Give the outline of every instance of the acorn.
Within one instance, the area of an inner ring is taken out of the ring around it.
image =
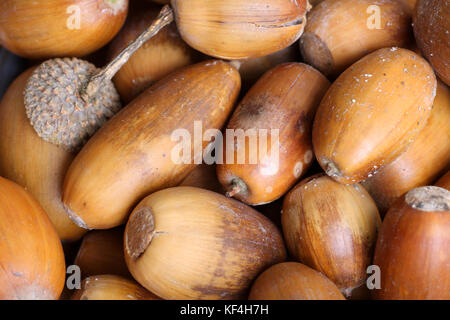
[[[414,12],[417,1],[418,0],[396,0],[402,2],[408,10],[408,11],[410,14],[412,16]]]
[[[110,274],[111,275],[118,275],[127,278],[131,278],[131,276],[126,265],[123,252],[123,238],[124,230],[121,226],[110,230],[97,230],[89,232],[84,236],[74,261],[75,265],[79,266],[83,278],[90,276]]]
[[[74,153],[41,139],[31,125],[26,113],[23,96],[24,89],[33,69],[28,69],[13,82],[4,96],[0,104],[0,175],[17,183],[27,189],[41,205],[55,227],[60,239],[71,241],[79,239],[86,231],[74,224],[67,215],[61,200],[61,193],[64,176],[67,169],[74,157]]]
[[[178,186],[188,186],[200,188],[205,189],[219,193],[225,194],[226,192],[218,180],[216,174],[216,165],[213,164],[209,165],[204,163],[195,167],[183,180]]]
[[[63,289],[65,280],[65,264],[62,246],[55,229],[40,205],[27,191],[18,185],[6,179],[0,177],[0,271],[0,300],[36,300],[58,299]]]
[[[410,147],[393,162],[387,165],[373,176],[369,178],[362,183],[375,200],[380,211],[384,213],[389,209],[396,200],[408,191],[420,186],[430,185],[444,172],[450,167],[450,91],[446,85],[438,81],[436,96],[433,105],[433,109],[429,118],[425,126]]]
[[[120,277],[116,275],[99,275],[89,277],[84,280],[81,285],[81,289],[77,290],[72,296],[71,300],[159,300],[161,299],[143,288],[134,281]]]
[[[427,299],[438,300],[450,300],[450,191],[434,186],[427,186],[411,190],[394,204],[388,212],[383,222],[376,245],[374,264],[380,267],[381,288],[373,291],[375,299],[423,300]]]
[[[86,55],[99,49],[109,42],[117,33],[125,22],[128,10],[128,0],[74,0],[70,1],[48,0],[44,1],[22,0],[1,0],[0,5],[0,44],[17,55],[32,59],[41,59],[65,56],[74,56],[78,57]]]
[[[443,80],[446,84],[450,86],[450,48],[449,44],[450,12],[450,2],[447,0],[418,0],[415,9],[413,16],[413,27],[416,40],[418,46],[426,58],[431,63],[439,78]]]
[[[334,77],[338,75],[349,66],[366,55],[380,48],[395,46],[403,47],[412,40],[412,32],[410,24],[411,15],[408,13],[408,9],[398,0],[388,0],[376,2],[372,0],[325,0],[313,8],[308,15],[308,22],[300,41],[300,49],[303,57],[306,62],[316,68],[327,76]],[[375,11],[370,11],[375,6]]]
[[[375,203],[365,189],[359,184],[348,185],[340,184],[324,174],[320,174],[301,181],[285,197],[281,216],[284,236],[289,253],[295,260],[303,263],[321,272],[334,282],[346,296],[351,296],[352,290],[365,284],[367,267],[371,264],[378,229],[382,223]]]
[[[140,202],[131,214],[125,230],[124,244],[125,258],[129,269],[135,279],[148,290],[165,299],[241,299],[247,296],[249,287],[258,274],[271,265],[284,261],[286,254],[281,234],[268,219],[253,209],[237,201],[207,190],[191,187],[175,187],[153,193]]]
[[[177,26],[183,40],[195,49],[207,55],[219,58],[233,60],[260,57],[279,51],[295,42],[302,34],[306,21],[306,13],[311,8],[307,0],[257,0],[251,1],[229,0],[225,3],[221,0],[194,0],[188,1],[172,0],[171,5]]]
[[[249,300],[346,300],[335,284],[322,274],[300,263],[294,262],[283,262],[275,265],[266,270],[257,278],[252,287],[249,296]]]
[[[321,101],[315,117],[312,136],[315,155],[321,166],[329,176],[342,183],[353,183],[365,180],[396,159],[414,140],[425,124],[431,112],[437,84],[432,68],[423,58],[409,50],[394,47],[380,49],[359,60],[338,77]]]
[[[198,54],[185,43],[181,38],[174,24],[171,24],[159,32],[156,36],[145,43],[141,48],[137,50],[115,75],[113,81],[122,99],[125,103],[129,102],[153,83],[175,70],[187,65],[192,64],[196,59]],[[111,57],[114,57],[142,32],[148,27],[148,21],[154,19],[158,14],[160,7],[156,5],[138,2],[131,6],[130,13],[127,21],[124,26],[115,38],[109,45],[107,55]]]
[[[440,178],[436,183],[435,185],[439,187],[445,188],[446,189],[450,191],[450,171],[446,171],[448,172]]]
[[[316,108],[329,86],[328,80],[318,71],[307,65],[299,63],[287,63],[276,67],[265,74],[249,91],[234,112],[227,126],[223,146],[223,151],[218,161],[217,168],[218,179],[227,191],[228,196],[232,196],[248,204],[259,205],[276,200],[288,191],[301,176],[306,172],[314,158],[311,139],[311,127]],[[247,136],[240,138],[238,130],[243,131]]]
[[[128,215],[139,200],[150,193],[164,188],[178,185],[202,158],[203,151],[212,139],[203,140],[203,135],[194,134],[197,122],[206,134],[206,130],[218,131],[224,124],[231,111],[240,89],[240,77],[236,69],[224,61],[213,60],[186,67],[162,79],[135,99],[102,127],[89,141],[73,161],[66,175],[63,188],[63,201],[71,218],[80,226],[90,229],[108,229],[124,223]]]

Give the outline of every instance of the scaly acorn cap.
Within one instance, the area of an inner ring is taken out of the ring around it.
[[[70,150],[77,150],[84,144],[91,135],[121,108],[120,96],[111,81],[103,81],[96,94],[85,100],[80,96],[92,77],[99,69],[89,62],[75,58],[57,58],[43,62],[33,73],[29,79],[25,88],[24,97],[26,113],[32,125],[39,136],[49,142]]]

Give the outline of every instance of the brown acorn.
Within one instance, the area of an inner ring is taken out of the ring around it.
[[[379,235],[375,251],[374,264],[379,266],[381,279],[380,289],[373,290],[374,298],[379,299],[421,300],[430,299],[450,300],[450,191],[438,187],[428,186],[413,189],[395,203],[388,212],[383,222]]]
[[[176,28],[175,24],[171,24],[159,32],[156,36],[145,43],[141,48],[136,51],[117,73],[114,77],[113,81],[123,101],[127,103],[130,101],[156,81],[173,71],[182,67],[193,63],[196,58],[196,52],[187,45],[181,38]],[[133,40],[148,27],[148,21],[155,18],[161,8],[156,5],[139,2],[132,5],[130,10],[130,14],[124,26],[109,46],[107,55],[110,57],[115,57]]]
[[[450,191],[450,171],[449,171],[437,181],[435,185],[439,187],[445,188],[446,189]]]
[[[129,270],[138,282],[152,292],[165,299],[241,299],[245,297],[252,282],[258,274],[271,265],[285,260],[286,254],[281,235],[275,226],[265,217],[253,209],[237,201],[207,190],[190,187],[176,187],[155,192],[141,201],[133,211],[127,224],[125,232],[125,257]]]
[[[128,270],[124,259],[123,248],[123,236],[124,230],[121,226],[110,230],[97,230],[88,232],[83,238],[74,262],[75,265],[79,266],[83,278],[89,276],[110,274],[111,275],[117,275],[128,278],[132,278]]]
[[[325,175],[316,175],[302,181],[286,195],[283,205],[282,216],[283,234],[290,254],[293,258],[321,272],[336,284],[346,296],[351,296],[352,290],[364,284],[367,276],[366,269],[371,263],[378,229],[382,223],[375,203],[365,189],[360,184],[347,185],[341,184]]]
[[[65,178],[63,190],[63,200],[72,219],[80,226],[91,229],[107,229],[124,223],[133,206],[147,194],[168,187],[178,185],[194,166],[208,142],[195,138],[194,132],[195,122],[199,122],[204,130],[221,128],[231,111],[240,89],[240,79],[238,71],[227,63],[220,61],[207,61],[182,69],[162,79],[135,99],[104,126],[91,138],[72,163]],[[178,137],[179,130],[183,131]]]
[[[1,237],[0,246],[0,300],[58,299],[62,291],[65,280],[65,262],[61,243],[55,230],[46,214],[36,200],[24,189],[18,185],[6,179],[0,177],[0,233]]]
[[[84,280],[81,285],[81,289],[77,290],[73,295],[71,299],[74,300],[160,300],[160,298],[143,288],[134,281],[132,280],[123,278],[116,275],[99,275],[89,277]]]
[[[393,162],[386,166],[374,175],[363,182],[362,183],[375,200],[381,213],[385,213],[394,202],[397,199],[408,191],[417,187],[431,184],[445,171],[450,167],[450,91],[446,85],[438,81],[436,97],[433,104],[433,109],[429,118],[423,130],[419,133],[417,137],[410,147]]]
[[[307,65],[299,63],[287,63],[276,67],[265,74],[249,91],[234,112],[227,126],[224,139],[222,156],[218,158],[217,171],[218,179],[230,195],[250,205],[258,205],[274,201],[280,197],[306,172],[314,158],[311,139],[311,127],[316,108],[329,86],[328,80],[318,71]],[[244,133],[240,139],[239,135],[240,130]],[[232,135],[227,134],[233,130]]]
[[[431,112],[433,102],[436,92],[436,79],[431,67],[423,58],[409,50],[392,47],[378,50],[359,60],[338,77],[332,85],[319,105],[314,122],[313,131],[313,144],[316,158],[326,173],[341,183],[352,183],[365,180],[382,168],[395,160],[412,143],[424,126]]]
[[[217,178],[216,171],[216,165],[210,165],[203,163],[203,164],[196,166],[183,180],[178,186],[188,186],[200,188],[205,189],[219,193],[224,194],[226,192],[223,187],[220,183]]]
[[[432,65],[437,74],[446,84],[450,86],[450,47],[449,43],[450,15],[450,4],[449,0],[418,0],[415,9],[413,17],[413,25],[415,38],[418,46],[426,58]]]
[[[388,0],[376,2],[372,0],[325,0],[313,8],[308,15],[308,22],[300,41],[300,48],[305,61],[313,66],[326,75],[334,77],[338,75],[349,66],[366,55],[380,48],[395,46],[403,47],[412,40],[411,17],[406,7],[399,0]]]
[[[62,240],[77,240],[85,233],[83,229],[75,225],[68,217],[61,200],[61,193],[64,176],[67,169],[74,157],[74,153],[43,140],[32,127],[26,115],[23,96],[24,89],[33,69],[28,69],[12,83],[0,104],[0,175],[17,183],[27,189],[41,205],[55,227],[58,234]]]
[[[0,44],[18,55],[33,59],[41,59],[65,56],[84,56],[99,49],[109,42],[121,28],[127,15],[128,7],[128,0],[73,0],[69,1],[51,0],[42,1],[24,0],[1,0],[0,5]]]
[[[294,262],[285,262],[273,266],[263,272],[255,281],[250,291],[249,300],[345,300],[345,298],[333,282],[320,273],[300,263]]]

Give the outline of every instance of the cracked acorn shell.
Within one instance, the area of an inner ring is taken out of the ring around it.
[[[253,209],[237,201],[207,190],[190,187],[175,187],[156,192],[142,200],[133,211],[126,226],[124,241],[125,258],[130,271],[138,282],[152,292],[165,299],[241,299],[245,297],[252,282],[258,274],[271,265],[284,261],[286,257],[286,253],[280,232],[267,218]]]
[[[143,288],[134,281],[129,279],[126,279],[116,275],[98,275],[89,277],[83,280],[80,288],[72,296],[71,300],[161,300],[160,298]]]
[[[413,16],[413,28],[417,44],[423,54],[432,65],[435,70],[438,77],[444,81],[450,87],[450,47],[449,43],[450,39],[449,33],[450,25],[450,0],[418,0],[415,9]]]
[[[300,263],[294,262],[284,262],[273,266],[263,272],[256,280],[252,286],[248,300],[345,300],[345,298],[333,282],[322,274]]]
[[[392,300],[450,300],[450,191],[442,188],[431,186],[427,186],[411,190],[394,204],[388,212],[381,227],[375,250],[374,264],[380,267],[381,283],[381,289],[372,291],[374,298]]]
[[[122,99],[126,104],[156,81],[175,70],[193,63],[196,58],[197,53],[186,44],[181,38],[176,28],[175,24],[170,24],[159,32],[155,37],[149,40],[131,56],[127,63],[123,65],[114,77],[113,81]],[[109,57],[115,57],[123,50],[128,43],[133,40],[148,27],[148,21],[154,19],[161,8],[158,5],[137,3],[130,6],[130,14],[127,21],[124,26],[115,38],[109,45],[107,53]]]
[[[373,0],[325,0],[313,8],[308,15],[308,22],[300,41],[300,47],[302,55],[306,62],[316,68],[327,76],[335,77],[352,64],[369,53],[381,48],[393,46],[403,47],[412,40],[411,17],[406,7],[398,0],[387,0],[374,2]],[[376,21],[371,19],[376,13],[369,11],[369,7],[375,6],[379,9],[380,25],[369,29]]]
[[[319,105],[313,125],[313,144],[316,157],[321,166],[329,176],[342,183],[352,183],[364,180],[376,173],[379,169],[392,162],[407,149],[421,131],[430,115],[437,85],[436,78],[431,67],[423,58],[409,50],[392,47],[378,50],[366,56],[351,66],[335,80]]]
[[[44,59],[52,57],[71,56],[83,56],[93,52],[107,44],[116,34],[120,29],[125,21],[128,9],[128,0],[73,0],[69,1],[51,0],[40,1],[28,0],[1,0],[0,5],[0,44],[17,55],[32,59]]]
[[[225,1],[219,0],[194,0],[188,1],[172,0],[171,4],[174,11],[178,29],[183,39],[192,47],[210,56],[226,59],[241,59],[264,56],[278,51],[289,46],[299,38],[306,23],[306,13],[309,8],[307,0],[258,0],[252,1],[230,0]]]
[[[41,205],[55,227],[59,237],[63,240],[78,240],[86,231],[74,224],[67,215],[61,200],[61,193],[64,176],[74,156],[74,153],[59,147],[40,138],[32,126],[26,115],[23,92],[29,78],[34,69],[28,69],[13,82],[4,96],[0,104],[0,175],[17,183],[27,189]]]
[[[291,257],[300,262],[319,271],[325,275],[338,286],[345,296],[351,296],[353,289],[364,285],[367,276],[366,269],[371,263],[378,230],[381,224],[381,220],[375,203],[365,189],[360,184],[347,185],[338,183],[324,174],[320,174],[301,181],[285,196],[281,217],[285,241]]]
[[[194,121],[201,121],[204,132],[208,129],[221,129],[231,111],[240,89],[240,77],[236,69],[222,61],[212,60],[190,66],[171,74],[155,84],[135,99],[102,127],[88,142],[73,161],[66,175],[63,188],[63,201],[71,217],[78,225],[91,229],[108,229],[124,223],[133,206],[148,193],[179,184],[194,167],[192,156],[189,163],[178,163],[180,159],[176,151],[180,151],[183,142],[178,135],[173,139],[174,129],[185,129],[189,136],[191,155],[195,145],[191,142],[194,136]],[[201,151],[209,142],[203,142],[203,146],[198,146],[197,150]]]
[[[450,167],[450,91],[446,85],[438,81],[437,89],[432,112],[425,126],[410,147],[393,162],[386,166],[374,175],[361,183],[371,195],[376,202],[380,212],[385,213],[397,199],[407,192],[417,187],[431,184],[446,170]]]
[[[2,239],[0,243],[0,287],[0,300],[37,300],[58,299],[63,289],[65,281],[65,266],[64,255],[60,240],[52,224],[44,211],[35,199],[24,189],[15,183],[0,177],[0,234]]]
[[[445,188],[446,189],[450,191],[450,171],[449,171],[444,175],[437,181],[435,185],[439,187]]]
[[[262,77],[250,90],[236,108],[226,128],[236,130],[267,130],[267,145],[265,149],[261,149],[260,131],[255,131],[255,136],[245,138],[245,147],[240,146],[244,141],[234,136],[229,139],[225,133],[222,155],[223,159],[222,164],[217,164],[217,177],[230,196],[234,197],[250,205],[259,205],[276,200],[289,190],[294,184],[308,169],[314,158],[312,150],[311,133],[312,122],[317,106],[331,83],[319,72],[306,64],[296,63],[286,63],[273,68]],[[272,134],[272,130],[279,130],[277,134]],[[255,159],[251,159],[251,154],[256,155]],[[251,140],[256,140],[252,146]],[[228,153],[232,156],[230,161]]]

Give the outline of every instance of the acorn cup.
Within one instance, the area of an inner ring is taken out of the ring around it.
[[[104,275],[108,274],[121,276],[127,278],[132,278],[129,272],[125,262],[123,250],[123,240],[124,228],[120,227],[108,230],[96,230],[88,232],[83,238],[77,254],[74,261],[75,265],[79,266],[83,278],[89,276]]]
[[[313,8],[308,15],[308,22],[300,41],[300,49],[303,57],[306,62],[316,68],[327,76],[334,77],[338,75],[357,60],[374,51],[381,48],[394,46],[403,47],[412,41],[411,17],[406,6],[400,0],[390,0],[375,2],[371,0],[325,0]]]
[[[84,279],[81,285],[81,289],[77,290],[72,296],[71,300],[161,300],[161,299],[145,289],[132,280],[123,278],[116,275],[100,275],[96,276],[92,276]]]
[[[373,290],[374,298],[378,299],[423,300],[427,299],[438,300],[450,300],[450,294],[450,191],[442,188],[431,186],[427,186],[411,190],[394,204],[388,212],[381,227],[375,251],[374,264],[380,267],[381,283],[381,289]]]
[[[113,81],[118,91],[123,102],[128,103],[139,94],[155,82],[175,70],[185,66],[191,64],[198,59],[199,54],[189,47],[181,38],[174,24],[171,24],[163,29],[153,38],[148,41],[131,56],[127,63],[124,64],[114,77]],[[108,47],[107,54],[110,57],[115,57],[133,40],[148,27],[148,21],[155,19],[161,7],[150,3],[145,3],[139,2],[131,4],[130,13],[124,26]]]
[[[40,1],[26,0],[1,0],[0,5],[0,44],[17,55],[32,59],[43,59],[64,56],[74,56],[79,57],[87,55],[106,45],[117,33],[125,22],[128,10],[128,0],[73,0],[69,1],[51,0]]]
[[[413,27],[416,40],[418,46],[426,58],[430,62],[439,78],[443,80],[450,87],[450,49],[449,40],[450,18],[450,4],[448,0],[417,0],[417,2],[413,16]]]
[[[365,189],[358,184],[348,185],[340,184],[322,173],[302,181],[287,194],[284,200],[282,213],[281,217],[284,237],[291,257],[321,272],[336,284],[346,297],[351,296],[354,289],[365,284],[367,267],[371,264],[378,229],[382,223],[375,203]]]
[[[312,123],[316,108],[329,86],[328,80],[318,71],[307,65],[299,63],[287,63],[276,67],[265,74],[249,91],[234,112],[225,130],[234,130],[233,135],[225,134],[222,153],[217,166],[218,179],[227,191],[227,195],[234,197],[250,205],[259,205],[273,201],[285,194],[288,190],[308,169],[314,157],[312,149],[311,134]],[[243,135],[239,138],[239,131],[244,131]]]
[[[409,50],[392,47],[378,50],[359,60],[338,77],[323,98],[318,108],[314,122],[312,136],[315,155],[321,166],[328,175],[342,183],[353,183],[365,180],[393,161],[408,148],[425,125],[431,111],[436,92],[436,79],[431,67],[423,58]]]
[[[393,162],[382,169],[373,176],[361,183],[368,191],[376,202],[380,212],[385,213],[392,205],[396,200],[408,191],[420,186],[429,185],[433,183],[438,177],[450,167],[450,91],[446,85],[438,81],[437,91],[431,114],[425,126],[410,147]]]
[[[62,291],[65,280],[65,268],[64,255],[60,240],[52,224],[38,202],[24,189],[18,185],[6,179],[0,177],[0,271],[0,300],[13,300],[58,299]]]
[[[335,284],[322,274],[300,263],[294,262],[285,262],[273,266],[263,272],[255,281],[250,291],[249,300],[346,300]]]
[[[437,181],[435,185],[439,187],[445,188],[446,189],[450,191],[450,171],[449,171]]]
[[[237,201],[207,190],[190,187],[175,187],[156,192],[142,200],[133,211],[126,226],[124,242],[125,258],[129,269],[135,279],[148,290],[165,299],[241,299],[247,296],[249,287],[258,274],[271,265],[284,261],[286,254],[281,235],[275,226],[265,217],[253,209]]]
[[[73,161],[66,175],[63,188],[63,201],[71,218],[80,226],[91,229],[107,229],[124,223],[133,206],[147,194],[165,188],[178,185],[193,168],[202,155],[203,149],[210,143],[194,133],[195,122],[199,123],[204,131],[211,129],[218,130],[222,127],[231,111],[240,89],[240,79],[238,71],[226,62],[212,60],[190,66],[171,74],[158,82],[135,99],[104,126],[93,136]]]

